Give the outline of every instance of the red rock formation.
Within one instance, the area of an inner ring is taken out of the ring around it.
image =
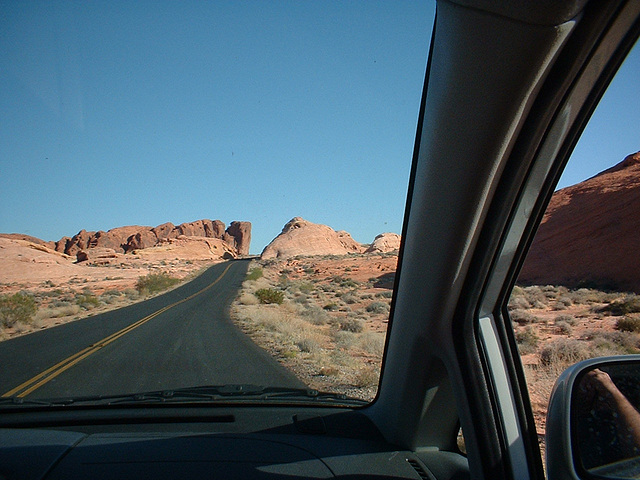
[[[94,247],[84,250],[78,251],[76,255],[77,262],[85,262],[96,265],[102,265],[110,263],[114,259],[118,258],[119,254],[112,248],[100,247]]]
[[[111,249],[118,253],[126,253],[137,250],[153,247],[161,243],[183,236],[224,239],[237,254],[244,255],[248,254],[251,234],[251,224],[247,222],[233,222],[225,232],[225,224],[219,220],[210,221],[205,219],[181,224],[176,226],[169,222],[158,226],[154,228],[142,226],[130,226],[114,228],[108,231],[89,232],[82,230],[72,238],[64,237],[56,243],[51,242],[51,247],[57,251],[74,257],[78,252],[96,248],[106,248]],[[80,256],[84,258],[84,254]]]
[[[59,252],[60,253],[65,253],[67,248],[67,246],[71,240],[71,238],[69,237],[64,236],[59,240],[55,243],[55,251]]]
[[[204,226],[202,220],[199,221],[184,223],[176,227],[176,228],[180,235],[205,237],[205,231]]]
[[[174,223],[168,222],[155,227],[151,231],[156,237],[160,241],[169,239],[172,233],[175,229]]]
[[[53,242],[47,242],[39,238],[24,234],[11,233],[11,234],[0,233],[0,238],[4,238],[14,240],[22,240],[40,245],[50,246],[48,245]]]
[[[153,247],[159,243],[159,240],[153,230],[144,230],[142,231],[130,236],[127,240],[127,243],[125,248],[125,252],[129,252],[136,249],[141,249]]]
[[[617,165],[579,184],[555,192],[543,219],[519,277],[519,283],[538,284],[559,284],[571,287],[582,285],[634,291],[640,293],[640,234],[640,151]]]
[[[401,236],[395,233],[383,233],[376,236],[373,242],[367,249],[364,253],[383,253],[395,251],[398,251],[400,247]]]
[[[119,253],[125,253],[129,237],[138,233],[147,232],[151,230],[150,227],[129,226],[127,227],[120,227],[112,229],[106,232],[102,231],[99,231],[92,235],[89,241],[88,248],[102,247],[112,249]]]
[[[239,255],[248,255],[250,246],[251,236],[251,223],[247,222],[233,221],[222,236],[222,239],[231,245],[234,246]]]
[[[211,238],[217,238],[221,239],[225,232],[225,224],[219,220],[213,220],[215,221],[207,220],[203,220],[205,232],[205,236]]]
[[[337,232],[327,226],[311,223],[299,217],[295,217],[286,224],[281,232],[263,251],[261,255],[262,259],[289,257],[300,255],[345,255],[349,253],[361,253],[364,249],[359,243],[355,242],[348,233],[343,231]]]
[[[82,229],[78,234],[74,235],[66,244],[64,253],[71,256],[75,256],[78,251],[88,248],[90,239],[94,232],[87,232],[86,230]]]

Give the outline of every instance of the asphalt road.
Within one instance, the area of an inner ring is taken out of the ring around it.
[[[137,304],[17,338],[0,342],[0,395],[33,398],[73,397],[85,395],[129,393],[203,385],[249,384],[297,388],[305,385],[256,345],[230,321],[229,307],[246,275],[249,260],[237,260],[215,265],[194,280],[167,293]]]

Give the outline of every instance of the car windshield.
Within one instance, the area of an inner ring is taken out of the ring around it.
[[[82,402],[259,400],[344,403],[353,398],[368,402],[376,395],[389,317],[414,140],[435,7],[430,2],[199,2],[19,3],[2,1],[0,24],[0,272],[0,405],[65,404]]]

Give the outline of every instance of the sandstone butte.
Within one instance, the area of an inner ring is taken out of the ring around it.
[[[395,251],[399,250],[401,240],[401,236],[395,233],[391,233],[387,232],[376,236],[374,240],[371,244],[365,251],[365,253],[383,253]]]
[[[229,246],[228,250],[235,255],[248,255],[251,237],[251,224],[247,222],[232,222],[226,230],[224,223],[219,220],[210,221],[206,219],[182,224],[176,226],[169,222],[156,227],[138,226],[130,226],[118,227],[107,231],[89,232],[82,230],[73,237],[64,237],[56,242],[48,242],[44,245],[58,252],[73,256],[78,256],[79,261],[95,255],[97,251],[92,254],[91,250],[96,248],[109,249],[118,254],[124,254],[160,245],[182,237],[202,237],[222,240]],[[103,254],[107,255],[109,250],[102,250]]]
[[[571,287],[585,286],[640,293],[640,167],[640,152],[627,156],[621,163],[583,182],[557,191],[553,195],[519,277],[519,284],[556,284]]]
[[[133,253],[149,256],[182,250],[185,255],[192,255],[196,258],[232,258],[248,254],[251,240],[251,222],[232,222],[226,230],[224,223],[218,220],[213,221],[205,219],[178,225],[167,223],[155,227],[139,226],[130,226],[118,227],[107,231],[89,232],[82,230],[72,237],[65,237],[55,242],[47,242],[24,234],[0,234],[2,238],[25,242],[43,247],[50,251],[76,258],[78,262],[87,262],[97,264],[105,264],[126,254]]]
[[[262,259],[293,257],[299,255],[309,256],[314,255],[345,255],[351,253],[365,253],[393,251],[399,249],[399,238],[397,234],[387,233],[378,235],[371,246],[367,247],[355,241],[350,234],[344,231],[336,231],[328,226],[310,222],[300,217],[293,217],[284,227],[282,231],[270,244],[266,246],[261,255]]]

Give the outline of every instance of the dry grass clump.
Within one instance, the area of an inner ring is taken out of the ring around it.
[[[256,343],[264,348],[312,388],[334,391],[365,399],[372,399],[375,395],[384,348],[385,332],[379,330],[388,317],[391,292],[381,287],[374,287],[368,282],[350,277],[360,271],[357,264],[326,270],[326,261],[345,262],[343,257],[334,258],[256,261],[250,268],[251,273],[260,267],[262,275],[252,280],[246,280],[232,310],[232,318]],[[252,298],[259,298],[261,290],[278,291],[282,296],[282,303],[259,305]]]
[[[358,337],[357,341],[357,345],[363,350],[369,353],[373,354],[377,356],[382,356],[384,350],[385,340],[385,335],[379,332],[375,332],[367,331]]]
[[[640,315],[634,314],[630,314],[623,317],[617,320],[616,324],[616,328],[621,331],[628,332],[640,332]]]
[[[340,330],[356,333],[360,333],[364,331],[364,322],[357,318],[347,318],[349,317],[339,320],[339,326]]]
[[[511,312],[510,313],[511,320],[516,323],[522,325],[536,323],[539,321],[538,317],[531,313],[525,310],[520,309],[516,309]]]
[[[544,346],[540,352],[540,363],[545,366],[556,365],[569,365],[592,357],[593,356],[586,342],[573,339],[560,338]]]
[[[519,330],[516,334],[516,342],[517,342],[520,354],[523,355],[530,354],[536,352],[540,340],[536,330],[534,327],[529,325],[523,329]]]
[[[607,312],[615,316],[621,316],[630,314],[635,313],[640,313],[640,296],[636,295],[627,295],[623,298],[619,299],[613,301],[601,309],[602,312]]]

